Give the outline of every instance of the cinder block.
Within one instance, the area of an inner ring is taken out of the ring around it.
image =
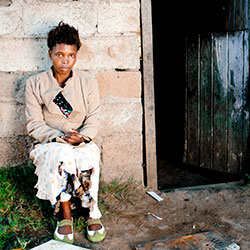
[[[120,33],[135,32],[133,33],[139,32],[140,19],[139,6],[139,0],[128,1],[106,0],[101,0],[99,4],[98,27],[98,33]]]
[[[1,58],[0,71],[8,71],[6,72],[15,71],[23,71],[23,72],[40,70],[49,68],[51,65],[48,55],[47,51],[48,51],[45,39],[13,39],[7,38],[5,39],[0,39],[0,49],[3,53]]]
[[[0,36],[4,36],[19,37],[23,35],[22,16],[22,4],[18,1],[14,1],[8,6],[0,6]]]
[[[102,147],[102,161],[105,167],[109,169],[113,169],[114,172],[116,172],[116,168],[121,167],[126,165],[131,166],[142,166],[142,133],[127,134],[129,133],[123,133],[121,134],[115,134],[110,136],[104,137]],[[119,174],[122,175],[122,173]]]
[[[12,137],[0,138],[0,166],[11,166],[21,164],[28,160],[28,148],[27,141],[25,136],[16,136],[13,132]]]
[[[76,66],[81,69],[91,69],[89,70],[98,69],[113,69],[117,68],[122,69],[131,69],[136,70],[140,69],[139,56],[138,36],[125,36],[115,37],[95,36],[82,39],[83,44],[81,49],[78,55],[78,61]]]
[[[25,115],[25,106],[23,105],[11,103],[0,103],[0,126],[1,128],[0,133],[0,137],[10,137],[16,135],[14,136],[24,135],[26,134]]]
[[[77,28],[82,36],[93,34],[97,31],[97,14],[98,6],[97,1],[89,0],[84,1],[46,1],[46,3],[43,1],[28,1],[28,3],[24,4],[24,13],[23,18],[25,35],[30,36],[43,37],[47,37],[47,33],[53,26],[57,26],[60,21],[63,21]]]
[[[0,72],[0,85],[1,89],[0,96],[0,102],[11,102],[24,104],[25,100],[25,83],[27,79],[31,74],[15,73],[8,73]]]
[[[130,101],[136,102],[141,101],[137,98],[141,98],[141,72],[118,72],[114,71],[110,72],[100,72],[96,73],[96,71],[85,71],[85,75],[87,72],[87,77],[93,80],[93,81],[97,81],[99,85],[100,95],[101,99],[105,98],[105,102],[111,103],[114,101],[109,97],[114,96],[119,98],[114,102],[132,102]],[[24,103],[25,82],[32,74],[36,74],[38,72],[30,72],[26,73],[16,72],[0,72],[0,85],[1,89],[0,96],[0,101],[12,101],[20,103]],[[133,98],[133,100],[124,100],[129,98]]]
[[[101,110],[99,119],[100,121],[100,126],[99,133],[103,136],[111,135],[118,133],[142,133],[142,106],[140,100],[136,102],[132,101],[133,102],[111,103],[105,103],[101,105]]]
[[[1,90],[0,95],[0,101],[14,101],[15,97],[15,84],[18,80],[20,76],[19,74],[4,73],[0,72],[0,86]]]
[[[109,95],[116,96],[123,98],[140,98],[141,96],[141,73],[139,72],[99,72],[96,76],[96,78],[99,84],[100,95],[101,99]]]
[[[83,45],[78,55],[78,60],[75,66],[75,68],[86,70],[109,69],[119,68],[124,69],[132,69],[139,70],[139,53],[137,41],[137,37],[132,36],[124,37],[98,37],[96,36],[83,39],[82,40]],[[46,39],[11,39],[0,39],[0,51],[3,51],[1,59],[0,71],[21,71],[26,72],[30,71],[43,70],[50,68],[52,64],[48,56],[48,51]]]

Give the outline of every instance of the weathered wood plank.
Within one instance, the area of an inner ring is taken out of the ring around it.
[[[242,11],[241,6],[242,8],[242,2],[245,2],[241,0],[236,0],[235,4],[235,8],[234,12],[235,18],[234,17],[235,21],[235,26],[233,30],[235,31],[235,30],[239,31],[237,30],[241,30],[242,22],[245,21],[241,19]]]
[[[212,168],[212,144],[213,140],[212,127],[212,107],[213,97],[211,93],[213,86],[213,82],[211,68],[212,63],[211,48],[211,35],[201,35],[200,40],[200,99],[200,167]]]
[[[228,39],[227,35],[220,33],[216,33],[213,37],[213,135],[214,133],[213,142],[213,168],[219,171],[226,172],[227,160],[227,105],[228,75]]]
[[[142,37],[143,71],[143,82],[144,104],[144,109],[145,131],[145,146],[146,168],[147,186],[152,188],[156,190],[158,189],[157,174],[156,146],[155,116],[154,85],[153,55],[153,50],[152,27],[152,21],[151,0],[141,0],[141,8],[142,30]]]
[[[200,135],[199,126],[199,84],[200,80],[199,61],[199,36],[192,36],[187,41],[187,104],[186,102],[187,108],[187,124],[186,122],[187,130],[187,163],[197,166],[199,165],[199,150],[197,150],[199,147],[199,133]]]
[[[244,30],[248,29],[248,0],[232,0],[228,1],[228,7],[227,5],[228,11],[228,16],[226,22],[226,31],[237,31]]]
[[[234,30],[235,30],[235,8],[236,0],[230,0],[228,4],[229,4],[228,9],[229,7],[228,15],[228,19],[227,24],[228,22],[227,31]]]
[[[243,93],[242,100],[243,98],[242,121],[243,136],[242,139],[243,152],[242,165],[242,169],[240,170],[240,174],[244,171],[249,171],[249,153],[248,146],[249,130],[250,126],[249,121],[249,110],[250,106],[249,85],[249,36],[248,31],[244,31],[243,44]]]
[[[227,172],[237,174],[242,163],[242,108],[243,102],[242,98],[243,88],[243,45],[243,32],[234,32],[229,34],[228,46],[229,54],[228,62],[229,64],[229,77],[228,100],[228,109],[227,113],[228,129],[228,161]]]
[[[188,142],[188,125],[187,127],[188,121],[188,99],[187,95],[188,85],[188,59],[187,61],[188,55],[187,56],[188,46],[188,39],[186,36],[185,41],[185,77],[185,83],[186,81],[185,88],[185,96],[184,94],[185,99],[184,103],[185,103],[184,107],[185,111],[184,120],[184,145],[183,150],[184,148],[183,159],[183,163],[189,164],[188,163],[188,148],[187,150]]]

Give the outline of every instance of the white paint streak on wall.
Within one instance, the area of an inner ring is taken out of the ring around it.
[[[134,103],[131,103],[125,107],[127,108],[120,111],[122,112],[118,113],[113,113],[110,118],[112,121],[114,126],[119,126],[122,130],[123,128],[123,124],[128,122],[131,118],[132,120],[134,116],[135,118],[134,105],[135,107]]]

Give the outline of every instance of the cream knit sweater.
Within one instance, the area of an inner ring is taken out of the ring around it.
[[[92,139],[98,134],[98,118],[100,106],[99,97],[98,85],[96,81],[89,81],[84,72],[74,70],[72,77],[67,80],[65,88],[61,88],[54,77],[51,68],[49,70],[38,74],[29,78],[26,83],[26,112],[27,130],[28,134],[34,138],[37,142],[44,143],[50,142],[54,138],[60,137],[72,129],[76,129],[79,133],[85,137]],[[72,113],[66,119],[57,105],[53,101],[54,97],[61,91],[66,100],[69,102],[73,109]]]

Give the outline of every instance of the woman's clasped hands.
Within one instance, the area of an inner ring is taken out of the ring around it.
[[[84,142],[84,138],[83,137],[79,132],[74,129],[69,130],[71,131],[65,133],[61,138],[69,144],[74,145],[78,145],[83,142]]]

